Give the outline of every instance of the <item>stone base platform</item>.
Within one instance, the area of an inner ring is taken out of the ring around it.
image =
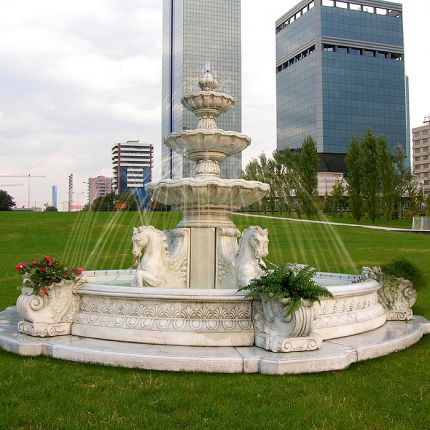
[[[219,373],[258,373],[276,375],[312,373],[345,369],[353,363],[379,357],[405,349],[419,341],[424,334],[430,334],[430,322],[418,315],[412,322],[387,322],[384,326],[370,332],[358,335],[325,341],[320,350],[307,352],[283,353],[271,353],[256,347],[194,347],[166,346],[88,339],[75,336],[65,336],[50,338],[36,338],[18,333],[17,326],[20,319],[13,306],[0,313],[0,347],[7,351],[24,356],[48,356],[54,358],[86,363],[93,363],[111,366],[151,370]]]

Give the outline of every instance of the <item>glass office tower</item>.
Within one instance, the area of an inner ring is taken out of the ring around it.
[[[241,0],[163,0],[163,87],[162,110],[162,178],[180,178],[194,175],[193,164],[174,153],[164,144],[164,137],[173,132],[197,128],[197,118],[182,106],[181,99],[184,95],[199,90],[198,82],[204,72],[207,62],[220,84],[219,91],[225,91],[235,98],[235,107],[220,118],[218,122],[219,128],[240,132],[242,127],[241,108]],[[222,163],[220,175],[224,178],[238,178],[241,173],[241,154],[236,154]]]
[[[409,132],[407,128],[407,102],[404,54],[402,8],[400,4],[382,1],[362,1],[304,0],[276,21],[277,59],[276,67],[277,85],[277,149],[300,148],[308,135],[315,139],[323,163],[329,171],[338,170],[347,151],[353,136],[359,138],[369,127],[377,134],[385,135],[392,149],[399,143],[409,155]]]

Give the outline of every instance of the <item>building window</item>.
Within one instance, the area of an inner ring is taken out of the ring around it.
[[[284,29],[284,28],[298,19],[305,14],[315,6],[315,2],[313,1],[304,7],[294,15],[278,26],[277,25],[276,31],[277,33]]]
[[[333,45],[324,44],[323,47],[323,51],[330,52],[335,52],[335,46]]]
[[[364,5],[363,7],[363,11],[366,12],[371,13],[375,13],[375,8],[372,6],[368,6]]]
[[[387,9],[380,8],[376,8],[376,14],[381,15],[387,15]]]
[[[336,48],[336,52],[343,53],[347,54],[348,52],[348,48],[343,46],[337,46]]]
[[[389,58],[389,54],[387,52],[377,51],[376,54],[377,57],[380,58]]]
[[[389,8],[387,15],[398,18],[402,17],[401,16],[401,12],[396,10],[390,10]]]
[[[307,57],[315,52],[315,45],[314,45],[309,48],[305,50],[281,64],[276,67],[276,72],[278,73],[287,68]]]
[[[364,54],[365,56],[374,57],[375,55],[375,51],[371,50],[366,50],[368,49],[364,50]]]
[[[362,6],[358,4],[350,3],[349,6],[350,6],[350,10],[358,11],[362,11]]]
[[[344,9],[347,9],[348,8],[348,4],[346,2],[340,1],[336,1],[336,7]]]
[[[362,54],[362,50],[358,48],[350,48],[349,52],[351,53],[349,54],[356,55],[360,55]]]
[[[322,0],[322,5],[325,6],[330,7],[334,7],[334,5],[335,5],[333,0]]]

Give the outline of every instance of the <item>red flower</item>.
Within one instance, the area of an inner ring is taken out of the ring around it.
[[[36,260],[32,262],[32,266],[38,266],[39,264],[40,263]]]
[[[51,257],[47,256],[45,256],[45,260],[48,262],[51,261]]]
[[[46,296],[47,294],[47,290],[44,288],[42,288],[41,291],[42,296]]]
[[[45,273],[47,269],[45,268],[47,267],[42,267],[41,270],[44,274]]]
[[[75,270],[75,274],[77,275],[81,275],[83,273],[83,269],[81,268],[79,268]]]
[[[47,264],[49,265],[47,266],[52,266],[53,264],[53,263],[50,259]]]
[[[16,269],[19,273],[21,271],[24,266],[20,263],[18,263],[16,267]]]
[[[27,263],[25,261],[23,264],[23,267],[27,267]]]

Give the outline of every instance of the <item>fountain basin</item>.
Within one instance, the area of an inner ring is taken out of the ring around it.
[[[230,109],[234,105],[234,101],[233,97],[227,94],[213,91],[203,91],[185,95],[182,99],[182,103],[186,109],[198,115],[200,111],[207,112],[213,112],[217,116],[221,115]]]
[[[185,289],[179,290],[124,287],[105,285],[88,284],[79,291],[80,301],[80,311],[75,317],[71,333],[78,336],[109,340],[165,345],[212,346],[251,346],[254,342],[254,335],[251,310],[252,301],[233,290],[195,290]]]
[[[242,151],[250,145],[251,139],[246,135],[232,131],[225,131],[218,129],[213,130],[203,129],[197,129],[195,130],[188,130],[171,134],[165,139],[165,144],[175,151],[182,154],[186,154],[188,158],[194,161],[207,160],[210,153],[210,159],[214,161],[221,162],[227,157]]]
[[[254,328],[252,320],[252,301],[235,290],[156,289],[128,287],[123,285],[132,281],[135,272],[101,271],[86,273],[87,281],[86,285],[78,290],[80,305],[72,325],[72,334],[83,337],[130,342],[164,345],[207,346],[252,346],[254,342]],[[321,304],[315,303],[315,331],[324,339],[332,339],[371,331],[385,324],[387,315],[378,300],[379,284],[373,280],[359,281],[358,276],[318,273],[316,280],[330,289],[334,297],[321,300]]]
[[[178,227],[232,227],[233,225],[229,218],[231,211],[237,210],[244,206],[249,206],[263,199],[270,191],[269,185],[254,181],[247,181],[239,179],[222,179],[215,177],[200,177],[174,180],[165,179],[155,183],[150,183],[145,188],[154,200],[162,204],[173,206],[184,212],[184,218]]]

